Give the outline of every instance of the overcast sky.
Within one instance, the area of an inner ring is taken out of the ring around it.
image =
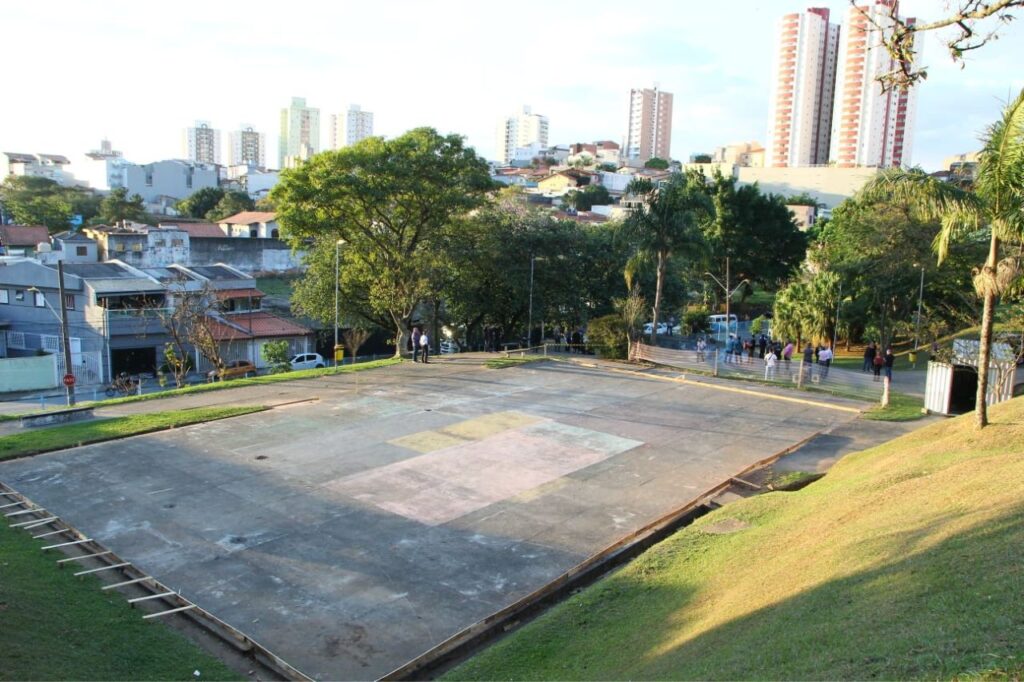
[[[272,2],[255,1],[79,2],[0,2],[0,22],[4,35],[3,103],[0,107],[0,151],[63,154],[75,159],[107,136],[130,160],[142,163],[181,156],[181,130],[200,118],[225,131],[247,122],[268,133],[268,164],[276,165],[279,112],[294,95],[321,109],[321,134],[326,144],[330,115],[356,103],[375,114],[375,133],[390,137],[424,124],[466,136],[483,156],[493,157],[496,121],[527,104],[549,117],[551,143],[623,138],[626,126],[629,88],[657,84],[675,95],[672,156],[678,158],[740,140],[766,141],[769,83],[775,23],[783,13],[803,10],[808,4],[786,0],[732,0],[728,2],[524,0],[506,3],[486,1]],[[965,69],[952,65],[937,36],[927,37],[923,58],[932,74],[920,88],[913,160],[932,171],[946,155],[975,149],[977,136],[1024,83],[1024,20],[1006,29],[1000,41],[972,55]],[[943,0],[903,0],[904,13],[933,19],[947,3]],[[843,14],[848,5],[842,0],[819,3]]]

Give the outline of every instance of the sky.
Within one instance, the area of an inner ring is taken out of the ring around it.
[[[286,2],[216,0],[163,2],[90,2],[51,0],[47,2],[0,2],[0,24],[4,29],[4,102],[0,109],[0,151],[62,154],[76,160],[106,137],[131,161],[142,163],[182,156],[182,129],[204,119],[225,132],[247,123],[268,134],[267,164],[276,165],[280,110],[296,95],[321,110],[322,143],[327,144],[330,116],[355,103],[374,113],[375,135],[394,136],[419,125],[464,135],[483,157],[494,157],[496,123],[527,105],[550,118],[550,144],[624,138],[630,88],[657,85],[674,95],[672,157],[681,158],[745,139],[766,142],[771,63],[776,23],[782,15],[811,5],[789,0],[671,1],[527,0],[505,3],[478,0]],[[913,162],[934,171],[949,154],[976,150],[978,136],[1024,84],[1024,20],[1005,27],[1000,40],[972,54],[963,70],[951,62],[938,35],[927,36],[922,57],[931,74],[919,91]],[[903,13],[927,19],[941,15],[946,0],[902,0]],[[845,0],[818,2],[842,16],[849,5]]]

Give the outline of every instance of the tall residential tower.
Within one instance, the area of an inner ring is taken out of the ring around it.
[[[196,121],[194,126],[185,129],[183,135],[183,146],[184,158],[190,161],[209,164],[221,164],[221,142],[220,131],[215,129],[206,121]]]
[[[306,160],[318,152],[320,146],[319,109],[307,107],[305,98],[293,97],[290,106],[281,110],[281,122],[279,142],[279,168],[294,166],[297,162]]]
[[[336,149],[355,144],[361,140],[373,136],[373,113],[361,110],[360,105],[352,104],[346,113],[342,114],[332,115],[331,128],[331,148]]]
[[[496,158],[503,163],[507,164],[515,155],[515,150],[519,148],[535,146],[539,149],[547,148],[548,142],[548,134],[549,122],[547,117],[532,113],[531,107],[525,106],[520,114],[503,119],[497,126],[497,145]]]
[[[657,85],[652,89],[646,88],[632,89],[630,95],[629,121],[626,140],[625,157],[641,162],[645,162],[654,156],[669,161],[671,152],[672,114],[673,94],[659,90]]]
[[[229,135],[230,142],[228,152],[229,165],[244,165],[262,167],[266,167],[266,145],[265,134],[257,131],[250,125],[242,124],[238,130],[231,131]]]
[[[917,88],[892,88],[885,92],[876,78],[894,70],[898,65],[882,45],[880,33],[893,25],[890,12],[896,0],[877,0],[874,4],[849,7],[840,47],[832,127],[830,160],[839,167],[871,166],[886,167],[909,165],[911,157]],[[920,36],[915,36],[914,55],[920,56]],[[912,25],[915,19],[909,18],[907,22]]]
[[[823,165],[828,163],[840,28],[829,20],[829,8],[810,8],[805,12],[784,15],[778,27],[778,42],[773,64],[768,145],[766,165],[777,167]]]

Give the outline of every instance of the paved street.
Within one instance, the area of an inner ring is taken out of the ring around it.
[[[316,678],[363,679],[380,676],[468,626],[538,588],[622,536],[680,506],[732,474],[800,440],[851,421],[855,415],[828,406],[850,404],[821,397],[801,404],[774,398],[771,391],[726,389],[553,362],[489,371],[469,357],[423,366],[410,363],[371,372],[189,396],[188,405],[234,402],[268,403],[315,396],[321,400],[262,413],[0,464],[0,478]],[[114,408],[120,413],[154,408],[144,403]]]

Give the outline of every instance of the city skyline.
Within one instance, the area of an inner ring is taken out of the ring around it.
[[[546,32],[518,36],[507,44],[494,41],[492,13],[485,5],[447,2],[448,12],[404,2],[388,11],[364,7],[317,9],[320,20],[300,30],[300,11],[279,19],[275,5],[256,2],[240,14],[234,6],[183,5],[173,13],[160,13],[116,1],[100,16],[86,6],[58,2],[56,11],[21,4],[4,6],[10,50],[34,55],[32,61],[9,74],[8,89],[33,106],[7,107],[0,113],[0,148],[5,151],[37,151],[68,155],[74,162],[105,137],[130,160],[143,163],[180,156],[181,129],[197,119],[210,120],[216,129],[233,130],[241,119],[267,135],[267,147],[276,148],[279,111],[295,96],[324,112],[345,111],[351,102],[370,103],[376,135],[394,136],[416,126],[432,126],[444,133],[459,133],[487,159],[495,158],[494,121],[528,103],[551,119],[551,144],[607,139],[621,143],[626,135],[630,88],[654,84],[675,95],[672,156],[678,159],[744,140],[767,141],[774,27],[780,15],[823,5],[839,16],[849,5],[845,2],[758,2],[741,0],[727,7],[687,7],[655,2],[648,13],[623,26],[620,4],[568,2],[544,9],[546,26],[573,26],[572,35],[593,38],[593,55],[579,72],[544,68],[528,60],[508,60],[516,52],[557,56]],[[1012,91],[1024,86],[1024,75],[1007,67],[1024,61],[1023,29],[1014,24],[1004,28],[1002,39],[969,56],[965,70],[951,63],[938,36],[926,36],[921,60],[930,67],[930,78],[920,86],[912,162],[933,170],[946,155],[976,150],[978,137]],[[142,83],[155,76],[188,78],[188,97],[168,97],[153,88],[130,88],[133,106],[91,106],[115,58],[118,80]],[[44,30],[59,43],[88,46],[76,56],[76,69],[96,74],[95,79],[62,77],[67,55],[34,51],[31,37]],[[900,11],[926,20],[942,11],[941,1],[903,0]],[[199,77],[210,63],[232,63],[237,69],[230,79]],[[333,35],[343,25],[387,26],[388,31],[357,31],[338,42]],[[69,103],[80,103],[73,127],[66,124]],[[160,60],[124,59],[124,55],[157,53]],[[361,55],[376,55],[368,69]],[[175,64],[174,72],[160,70],[163,64]]]

